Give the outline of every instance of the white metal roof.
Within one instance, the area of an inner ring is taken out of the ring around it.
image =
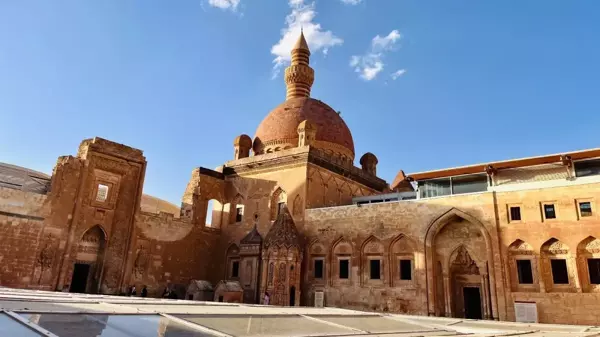
[[[245,337],[268,336],[343,336],[352,337],[369,336],[402,337],[425,336],[454,336],[467,334],[471,336],[515,336],[524,335],[528,337],[549,336],[580,337],[600,335],[600,329],[589,326],[534,324],[442,318],[365,312],[335,308],[284,307],[178,300],[79,294],[0,288],[0,336],[99,337],[180,337],[207,336],[240,336]]]

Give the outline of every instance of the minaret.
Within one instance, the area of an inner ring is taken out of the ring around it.
[[[314,70],[309,66],[310,52],[309,48],[302,31],[301,32],[300,36],[291,52],[291,65],[285,69],[285,82],[287,87],[286,96],[286,100],[299,97],[310,97],[311,87],[314,81]]]

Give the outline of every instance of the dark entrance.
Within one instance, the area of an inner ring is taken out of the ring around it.
[[[293,285],[290,289],[290,298],[289,305],[291,306],[295,306],[295,288]]]
[[[90,270],[90,265],[86,264],[76,263],[74,269],[70,288],[70,292],[81,293],[85,293],[89,274]]]
[[[465,318],[472,319],[482,319],[481,304],[481,296],[479,287],[463,287],[464,304],[465,314]]]

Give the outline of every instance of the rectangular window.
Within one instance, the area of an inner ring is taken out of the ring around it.
[[[575,173],[576,177],[583,177],[587,176],[600,175],[600,159],[595,159],[593,160],[589,160],[577,162],[574,163]]]
[[[234,278],[238,278],[239,276],[239,261],[234,261],[232,262],[232,266],[231,277]]]
[[[592,207],[591,202],[579,202],[579,208],[580,216],[583,217],[588,217],[592,215]]]
[[[569,284],[569,280],[566,261],[565,259],[551,259],[551,265],[553,281],[554,284]]]
[[[510,209],[510,221],[520,221],[521,219],[521,210],[519,206],[511,206]]]
[[[555,207],[554,204],[543,204],[543,208],[544,214],[545,219],[555,219],[556,217]]]
[[[533,284],[533,278],[531,260],[517,260],[516,262],[517,266],[518,280],[519,284]]]
[[[98,187],[97,191],[96,200],[98,202],[103,202],[107,200],[108,194],[108,190],[109,190],[108,186],[101,184],[99,184]]]
[[[345,259],[343,260],[339,260],[339,278],[342,279],[348,279],[349,277],[349,260]]]
[[[450,178],[445,178],[447,179],[443,179],[420,181],[418,183],[418,190],[421,198],[425,198],[441,196],[449,195],[451,194],[450,183]]]
[[[600,259],[598,258],[591,258],[587,260],[590,279],[590,284],[596,285],[600,284]]]
[[[314,260],[314,278],[317,279],[322,279],[323,277],[323,260]]]
[[[381,279],[380,266],[381,261],[379,260],[370,260],[370,279],[374,280],[378,280]]]
[[[236,222],[241,222],[243,217],[243,206],[237,206],[236,209]]]
[[[488,179],[486,174],[479,174],[475,175],[471,175],[455,177],[451,177],[452,185],[452,194],[459,194],[480,192],[487,191],[488,185]]]
[[[402,259],[404,260],[400,260],[399,269],[400,275],[400,280],[412,280],[412,261],[408,259]]]

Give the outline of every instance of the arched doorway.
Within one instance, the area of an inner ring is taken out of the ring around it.
[[[97,293],[99,290],[103,266],[106,237],[105,233],[101,227],[97,225],[87,230],[83,235],[78,244],[76,259],[74,266],[70,287],[70,292],[85,293]]]
[[[496,306],[493,266],[493,249],[490,236],[485,227],[474,217],[457,209],[452,208],[433,221],[427,230],[425,242],[425,252],[427,277],[428,307],[429,315],[463,318],[475,318],[492,319]]]

